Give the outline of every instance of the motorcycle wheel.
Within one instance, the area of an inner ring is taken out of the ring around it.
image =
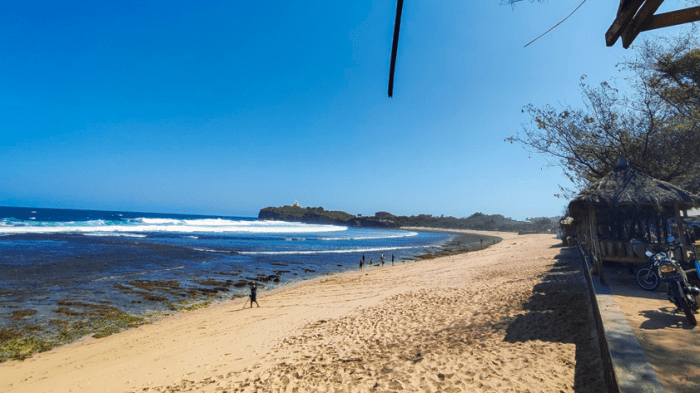
[[[693,311],[685,298],[681,297],[679,299],[680,306],[691,325],[697,325],[697,322],[694,314]]]
[[[637,281],[639,286],[645,290],[649,291],[653,291],[657,289],[660,285],[660,280],[657,274],[649,268],[646,267],[639,270],[637,274]]]

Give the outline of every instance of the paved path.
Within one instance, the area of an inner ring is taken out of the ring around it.
[[[675,307],[667,298],[665,291],[662,287],[653,292],[644,291],[637,285],[635,277],[622,265],[605,267],[605,278],[615,301],[620,307],[630,327],[637,337],[645,353],[667,392],[700,392],[700,327],[693,326],[688,323],[683,313],[671,314]],[[593,280],[597,282],[598,278],[594,275]]]

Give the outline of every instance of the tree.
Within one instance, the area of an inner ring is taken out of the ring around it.
[[[560,187],[563,192],[557,196],[570,197],[591,182],[599,179],[615,167],[619,158],[624,157],[632,167],[656,178],[669,182],[693,192],[700,191],[700,86],[700,51],[694,28],[677,37],[643,42],[635,57],[626,60],[617,66],[633,72],[628,96],[606,82],[591,87],[582,76],[580,86],[585,109],[577,109],[568,105],[559,111],[549,105],[539,108],[530,104],[523,109],[531,118],[530,124],[523,127],[523,132],[510,137],[505,141],[521,143],[528,151],[549,156],[574,185],[574,189]]]

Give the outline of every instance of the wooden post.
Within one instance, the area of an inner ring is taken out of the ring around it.
[[[680,260],[684,262],[687,258],[687,254],[689,247],[686,242],[685,230],[686,230],[685,226],[680,214],[680,208],[677,202],[674,205],[675,219],[677,224],[679,240],[681,245],[681,256]]]
[[[669,232],[668,233],[669,222],[668,218],[664,217],[665,216],[660,216],[661,235],[662,243],[666,243],[668,242]]]
[[[392,45],[392,50],[390,62],[389,84],[388,87],[388,97],[391,98],[393,94],[394,77],[398,46],[399,39],[400,27],[403,4],[404,0],[397,0],[397,7],[395,19],[394,33]]]
[[[665,0],[646,0],[642,6],[638,10],[636,14],[621,35],[623,47],[627,49],[649,21],[650,19]]]
[[[594,264],[600,280],[601,284],[605,284],[604,274],[601,257],[600,242],[598,238],[597,220],[596,218],[595,207],[591,202],[589,205],[589,218],[591,234],[591,253],[593,257]]]
[[[646,31],[665,27],[694,22],[700,20],[700,7],[692,7],[690,8],[684,9],[666,13],[657,14],[650,17],[648,21],[643,28],[642,31]]]

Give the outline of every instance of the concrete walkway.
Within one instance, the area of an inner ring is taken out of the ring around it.
[[[627,266],[610,264],[605,271],[608,286],[621,310],[628,324],[636,336],[657,375],[667,392],[682,393],[700,393],[700,327],[691,325],[682,312],[676,312],[676,307],[669,301],[664,285],[652,292],[641,289],[636,282],[636,276],[630,273]]]
[[[584,273],[591,289],[592,298],[596,300],[593,304],[598,324],[598,329],[602,355],[606,369],[606,379],[611,392],[633,393],[640,392],[666,392],[664,388],[634,332],[630,327],[623,312],[617,303],[609,287],[601,284],[597,276],[590,277],[589,270],[592,265],[586,266],[584,261]]]

